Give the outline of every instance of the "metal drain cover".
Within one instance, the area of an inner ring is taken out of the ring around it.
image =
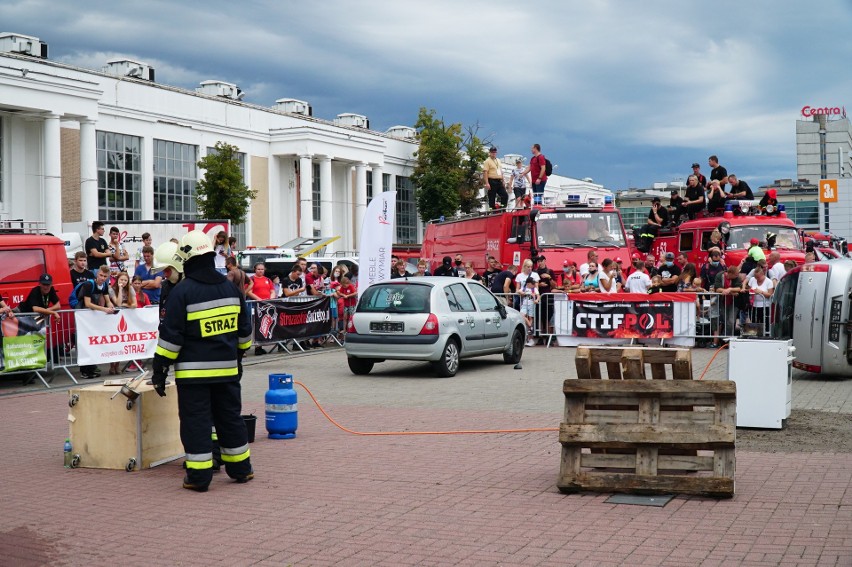
[[[620,494],[611,495],[605,502],[607,503],[637,505],[659,507],[663,507],[675,497],[674,495],[642,495]]]

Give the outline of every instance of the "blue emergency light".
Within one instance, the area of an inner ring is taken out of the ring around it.
[[[777,205],[779,213],[780,212],[784,212],[786,209],[785,205],[783,204],[779,204]]]
[[[725,204],[725,211],[728,212],[732,212],[733,210],[733,203],[731,202],[729,202]]]
[[[605,198],[605,204],[612,204],[613,200],[611,195],[606,195]]]

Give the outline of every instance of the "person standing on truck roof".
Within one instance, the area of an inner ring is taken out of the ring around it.
[[[748,184],[744,181],[738,180],[735,174],[729,174],[728,179],[731,186],[731,190],[728,194],[728,198],[740,200],[754,200],[753,192]]]
[[[82,282],[88,280],[93,280],[95,277],[93,273],[86,268],[87,264],[87,258],[86,253],[82,251],[77,251],[74,256],[74,261],[70,271],[70,276],[72,287],[72,289]]]
[[[104,223],[100,221],[94,221],[92,224],[92,236],[86,239],[85,246],[85,250],[87,254],[87,268],[93,272],[103,265],[107,265],[107,259],[113,255],[113,252],[109,250],[109,246],[103,235],[105,230]]]
[[[690,220],[695,219],[698,213],[704,211],[706,204],[705,190],[703,186],[699,185],[697,177],[692,175],[687,179],[686,196],[684,206],[687,214]]]
[[[483,174],[489,207],[491,209],[496,209],[496,197],[499,197],[502,206],[506,207],[508,203],[508,195],[504,183],[504,179],[502,169],[502,165],[497,157],[497,147],[491,147],[489,151],[489,156],[483,164]]]
[[[144,232],[141,237],[142,239],[142,246],[138,249],[136,253],[135,260],[134,272],[144,260],[142,251],[145,246],[149,246],[153,248],[152,245],[152,238],[149,232]]]
[[[151,304],[159,304],[162,282],[162,277],[157,269],[153,266],[154,250],[151,246],[144,246],[142,249],[143,259],[143,263],[136,268],[134,275],[140,276],[143,281],[142,287],[143,291],[148,297]]]
[[[532,145],[531,149],[533,156],[530,160],[529,165],[524,169],[523,174],[531,173],[533,198],[533,204],[541,205],[544,189],[548,178],[546,172],[546,157],[541,152],[541,146],[537,143]]]
[[[728,182],[728,176],[727,169],[720,165],[717,155],[711,155],[708,159],[708,163],[711,168],[710,181],[718,180],[723,191],[724,191]]]
[[[523,166],[522,167],[523,160],[519,158],[515,163],[515,167],[511,173],[511,184],[515,201],[514,208],[519,209],[524,208],[524,201],[527,191],[527,187],[529,180],[529,174],[525,174]]]
[[[692,164],[693,175],[695,175],[698,179],[699,184],[706,187],[707,185],[707,179],[700,171],[700,164],[696,162]]]

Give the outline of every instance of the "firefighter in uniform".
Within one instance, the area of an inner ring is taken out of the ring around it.
[[[183,260],[184,279],[170,293],[165,318],[159,327],[159,338],[154,359],[153,385],[158,394],[164,397],[166,379],[170,364],[174,364],[174,375],[177,388],[181,440],[186,453],[184,488],[201,492],[207,491],[213,475],[213,450],[210,429],[215,426],[221,448],[221,458],[228,476],[242,484],[253,478],[246,427],[241,415],[240,379],[242,372],[242,357],[251,344],[251,324],[244,298],[232,283],[214,269],[215,255],[211,240],[201,231],[191,231],[182,238],[178,251]]]

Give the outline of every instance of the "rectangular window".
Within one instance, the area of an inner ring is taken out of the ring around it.
[[[197,146],[168,141],[154,139],[154,220],[189,220],[197,218],[196,192],[198,151]]]
[[[231,234],[228,236],[235,236],[237,239],[237,249],[244,249],[247,244],[246,235],[246,224],[244,223],[237,224],[231,223]],[[239,167],[242,179],[244,183],[246,182],[245,167],[247,154],[242,152],[235,152],[235,156],[239,164]],[[207,147],[207,155],[214,155],[218,152],[215,147]]]
[[[140,137],[110,132],[96,131],[96,140],[98,176],[98,208],[99,218],[106,221],[140,220],[142,215],[141,206],[141,149],[142,145]]]
[[[30,283],[37,282],[42,274],[46,271],[44,254],[43,250],[37,249],[20,249],[18,250],[8,250],[0,251],[0,281],[11,284],[14,283]]]
[[[372,171],[367,170],[366,175],[366,190],[367,202],[368,206],[372,200],[373,196],[373,176]]]
[[[312,210],[313,214],[312,215],[313,221],[321,221],[321,204],[320,181],[320,164],[312,164]]]
[[[418,243],[418,222],[414,197],[414,188],[409,178],[397,175],[396,180],[397,199],[396,208],[396,217],[397,235],[396,242],[402,244]]]

